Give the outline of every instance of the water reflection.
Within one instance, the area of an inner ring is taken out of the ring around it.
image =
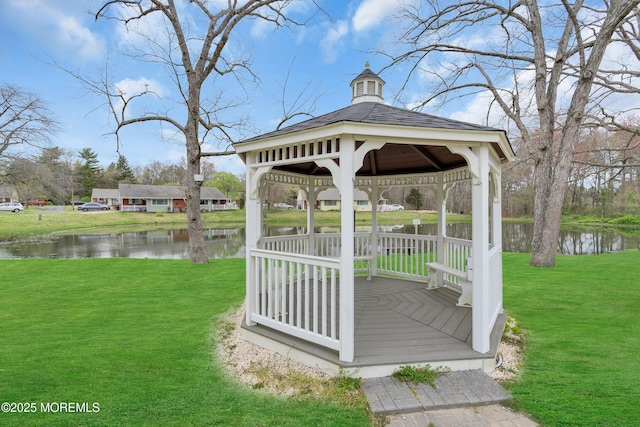
[[[49,241],[33,243],[13,243],[0,245],[0,258],[145,258],[168,259],[182,259],[189,258],[188,233],[186,229],[177,229],[173,230],[159,230],[109,234],[69,235],[56,237]],[[207,229],[204,233],[205,244],[210,258],[240,258],[245,256],[245,229]]]
[[[8,243],[0,244],[0,259],[18,258],[162,258],[185,259],[189,257],[188,240],[188,233],[186,229],[175,229],[107,234],[71,235],[56,237],[48,241],[33,243]],[[640,233],[627,236],[610,229],[588,228],[562,229],[558,244],[558,252],[571,255],[594,254],[640,248]],[[212,229],[204,230],[205,245],[210,258],[241,258],[245,256],[245,229]],[[508,252],[530,252],[533,225],[528,223],[503,223],[503,251]],[[436,235],[436,224],[421,224],[417,229],[412,225],[379,226],[380,231],[412,234],[416,232],[431,235]],[[471,239],[471,223],[459,223],[447,225],[447,234],[452,237]],[[267,227],[264,232],[264,236],[291,235],[307,233],[306,227]],[[318,227],[315,233],[335,233],[340,231],[338,227]],[[367,232],[371,230],[371,226],[358,226],[357,231]]]

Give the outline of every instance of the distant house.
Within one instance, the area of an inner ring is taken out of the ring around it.
[[[91,201],[112,206],[119,207],[119,189],[92,189]]]
[[[316,209],[323,211],[340,210],[341,206],[340,199],[340,194],[337,188],[333,187],[319,192],[316,203]],[[357,211],[371,211],[372,209],[368,196],[364,191],[357,189],[354,192],[354,209]],[[299,191],[298,196],[298,208],[300,209],[307,210],[308,204],[303,192]]]
[[[150,212],[185,212],[187,207],[186,200],[186,188],[179,186],[167,186],[132,184],[120,184],[118,190],[118,195],[120,210],[125,211]],[[201,186],[200,211],[206,211],[236,209],[236,205],[222,194],[217,188]]]
[[[337,188],[330,188],[320,192],[317,198],[319,206],[319,210],[324,211],[337,210],[341,210],[340,193]],[[371,211],[372,209],[368,196],[363,190],[356,189],[354,192],[354,210],[359,211]]]
[[[19,199],[18,195],[16,191],[13,187],[6,185],[0,185],[0,203],[7,202],[17,202]]]

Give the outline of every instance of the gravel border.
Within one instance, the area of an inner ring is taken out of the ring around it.
[[[244,305],[222,317],[218,324],[216,338],[216,352],[226,372],[240,382],[251,388],[263,390],[273,394],[285,396],[320,395],[324,392],[328,381],[331,377],[326,374],[287,357],[276,353],[249,342],[241,337],[240,329],[245,311]],[[517,378],[522,362],[522,337],[512,332],[512,328],[516,325],[516,320],[510,317],[506,320],[508,327],[498,348],[498,353],[502,359],[502,364],[489,374],[493,379],[500,381],[511,381]]]

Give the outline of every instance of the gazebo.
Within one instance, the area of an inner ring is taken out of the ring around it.
[[[515,156],[503,130],[447,119],[387,105],[383,100],[384,81],[367,66],[351,83],[352,101],[348,107],[237,143],[234,148],[246,164],[246,315],[242,333],[249,340],[329,372],[355,372],[362,377],[388,375],[400,365],[429,363],[454,369],[492,369],[505,320],[502,304],[501,217],[501,166]],[[431,188],[436,196],[438,220],[436,236],[384,232],[377,227],[377,210],[373,208],[371,232],[355,232],[354,190],[366,191],[374,208],[384,190],[397,186]],[[315,233],[314,208],[307,209],[307,233],[293,236],[263,237],[264,187],[269,182],[299,186],[312,208],[320,191],[336,187],[340,193],[340,233]],[[472,205],[472,240],[447,237],[447,194],[456,184],[470,182]]]

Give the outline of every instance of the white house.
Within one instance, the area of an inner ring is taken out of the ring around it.
[[[339,190],[334,187],[319,192],[316,198],[316,209],[323,211],[341,210],[340,194]],[[354,209],[357,211],[371,211],[372,205],[367,194],[364,191],[356,189],[354,192]],[[298,205],[299,209],[307,210],[308,206],[308,202],[306,198],[306,193],[302,190],[298,190]]]

